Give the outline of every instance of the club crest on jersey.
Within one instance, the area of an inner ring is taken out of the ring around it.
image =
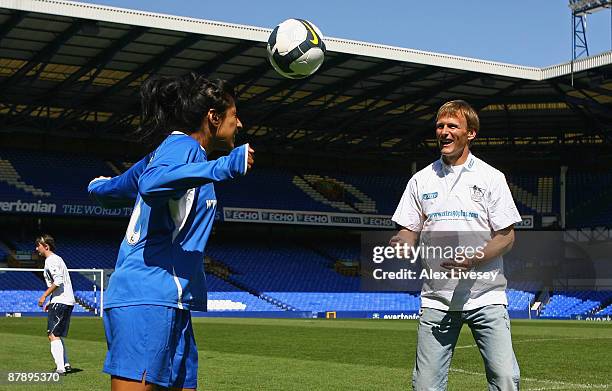
[[[217,200],[206,200],[206,205],[208,210],[209,209],[213,207],[216,207],[217,203]]]
[[[473,201],[480,202],[484,199],[485,189],[479,187],[475,185],[471,187],[470,188],[471,198]]]
[[[140,231],[135,231],[137,232],[132,232],[127,235],[127,240],[128,244],[133,245],[134,245],[139,241],[140,237]]]
[[[438,192],[434,192],[430,193],[424,193],[422,197],[423,200],[427,200],[434,199],[438,197]]]

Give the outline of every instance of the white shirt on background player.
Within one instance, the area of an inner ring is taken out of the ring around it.
[[[62,258],[56,254],[52,254],[45,259],[44,276],[48,288],[53,284],[59,287],[53,291],[51,295],[50,303],[59,303],[73,306],[75,302],[70,276],[67,268]]]
[[[514,202],[504,174],[470,153],[465,163],[457,166],[449,166],[439,159],[418,172],[410,179],[392,219],[401,226],[416,232],[472,232],[487,235],[522,221]],[[421,295],[423,307],[451,311],[466,311],[487,305],[498,304],[508,305],[505,290],[507,283],[503,273],[503,260],[500,256],[474,268],[475,271],[500,271],[494,282],[474,284],[464,298],[459,297],[445,285],[445,289],[437,290],[425,281]]]

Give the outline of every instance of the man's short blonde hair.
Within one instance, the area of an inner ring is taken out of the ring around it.
[[[448,116],[455,116],[462,115],[466,120],[468,130],[472,130],[478,133],[480,125],[478,115],[474,109],[466,101],[460,100],[454,100],[447,102],[440,107],[437,113],[436,122],[441,118]]]

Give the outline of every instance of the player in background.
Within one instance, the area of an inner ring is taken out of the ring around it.
[[[459,245],[465,246],[471,242],[484,246],[483,250],[459,259],[440,260],[439,270],[498,272],[495,279],[425,279],[421,294],[421,308],[417,339],[417,350],[413,378],[413,389],[419,391],[438,391],[446,389],[452,355],[463,324],[468,324],[484,361],[489,390],[519,390],[520,372],[513,350],[505,289],[507,282],[504,276],[502,255],[510,250],[514,241],[514,225],[522,220],[515,205],[504,174],[470,153],[470,145],[479,131],[479,118],[474,109],[465,101],[455,100],[441,105],[436,117],[436,136],[441,154],[441,158],[418,172],[411,178],[392,218],[402,229],[392,238],[390,245],[416,246],[417,238],[454,237]]]
[[[53,252],[56,248],[54,238],[47,234],[36,237],[36,250],[40,256],[45,257],[44,272],[44,276],[48,289],[43,293],[38,302],[39,307],[43,307],[48,313],[47,333],[51,348],[51,353],[56,365],[56,372],[63,375],[71,371],[66,348],[62,337],[66,337],[68,332],[71,315],[75,302],[71,281],[67,268],[62,258]],[[46,298],[51,296],[49,303],[45,305]]]
[[[152,390],[160,387],[178,389],[195,389],[197,385],[198,356],[192,327],[190,310],[205,311],[207,303],[206,283],[203,264],[205,246],[212,228],[216,212],[216,199],[213,183],[245,175],[254,163],[254,151],[248,144],[234,148],[235,135],[243,127],[236,112],[236,99],[233,89],[226,82],[219,80],[211,81],[194,73],[179,77],[163,77],[147,79],[141,87],[142,115],[141,130],[145,136],[167,136],[156,149],[121,175],[111,178],[99,177],[91,181],[87,191],[101,206],[110,207],[132,202],[134,207],[105,296],[104,322],[108,349],[103,371],[111,375],[111,389],[116,390]],[[206,157],[212,152],[220,149],[231,149],[229,155],[210,161]]]

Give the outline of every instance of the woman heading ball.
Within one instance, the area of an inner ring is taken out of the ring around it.
[[[254,150],[247,144],[234,148],[235,135],[243,127],[236,112],[236,99],[233,89],[221,80],[212,81],[194,74],[179,77],[150,78],[141,87],[142,111],[141,130],[146,137],[168,135],[157,148],[121,175],[112,178],[98,177],[91,181],[88,188],[89,194],[103,207],[116,207],[135,203],[125,236],[120,246],[116,266],[105,295],[104,324],[108,347],[103,371],[111,375],[111,390],[153,390],[157,388],[196,389],[198,358],[190,314],[190,310],[205,311],[207,302],[206,287],[203,264],[205,246],[211,232],[216,212],[216,200],[213,183],[245,175],[254,164]],[[210,161],[206,157],[215,150],[230,148],[229,155]]]

